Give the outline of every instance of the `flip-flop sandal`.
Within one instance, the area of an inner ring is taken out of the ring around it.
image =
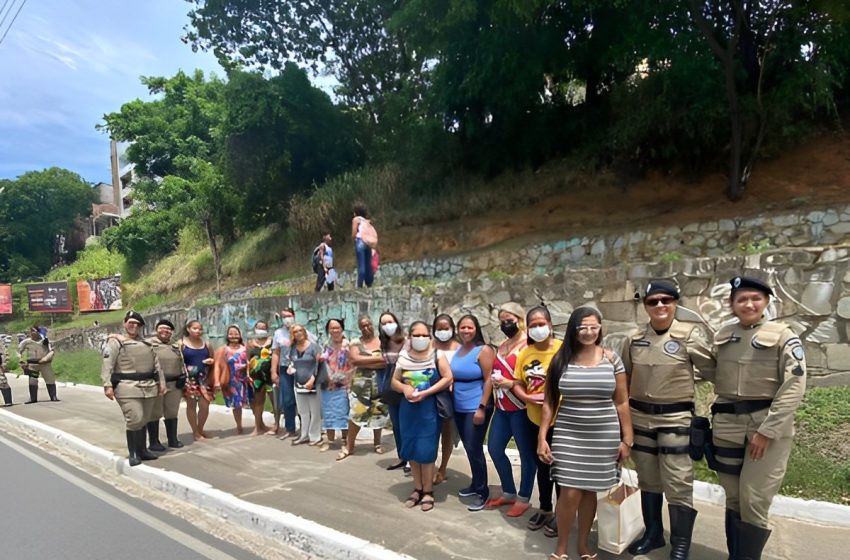
[[[435,501],[433,497],[433,492],[422,492],[420,501],[420,505],[421,511],[426,512],[433,510],[435,505]]]
[[[336,458],[336,461],[341,461],[347,458],[352,454],[350,450],[346,447],[342,447],[342,448]]]
[[[423,495],[423,491],[415,488],[413,492],[404,503],[405,508],[412,508],[421,503],[424,493]]]
[[[591,554],[593,555],[587,554],[583,554],[585,555],[580,555],[580,559],[583,560],[596,560],[597,556],[599,555],[595,554]]]
[[[378,444],[374,446],[374,449],[375,453],[381,455],[385,453],[385,451],[381,444]]]
[[[548,559],[549,560],[569,560],[569,559],[568,555],[564,554],[563,555],[559,555],[556,553],[551,553]]]
[[[553,514],[550,512],[538,512],[533,515],[529,520],[527,524],[527,528],[532,531],[536,531],[542,528],[547,523],[549,519]]]
[[[556,516],[553,515],[546,523],[543,529],[545,536],[552,538],[557,537],[558,535],[557,521]]]

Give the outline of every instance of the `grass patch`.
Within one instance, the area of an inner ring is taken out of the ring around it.
[[[290,291],[286,286],[270,286],[272,287],[259,288],[255,288],[252,292],[252,297],[259,298],[266,297],[285,296],[289,295]]]
[[[225,276],[233,276],[248,273],[264,266],[284,261],[293,248],[288,230],[282,230],[277,224],[273,224],[245,234],[225,251],[222,258],[222,271]],[[306,258],[304,264],[305,270],[308,266],[309,262]],[[309,251],[312,247],[304,250]]]
[[[93,350],[82,350],[74,352],[57,352],[53,361],[53,367],[59,381],[71,383],[86,384],[99,386],[102,384],[100,374],[102,359],[100,352]]]

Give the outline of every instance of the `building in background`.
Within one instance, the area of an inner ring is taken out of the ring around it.
[[[111,153],[112,187],[113,191],[113,203],[118,208],[120,217],[124,218],[128,216],[133,205],[133,189],[132,184],[137,178],[135,173],[133,164],[129,161],[126,155],[126,151],[130,144],[125,142],[119,142],[112,140],[110,141]]]

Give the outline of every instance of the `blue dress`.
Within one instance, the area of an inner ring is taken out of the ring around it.
[[[439,438],[441,426],[441,420],[438,414],[436,400],[433,395],[413,404],[403,398],[400,404],[399,417],[401,428],[401,456],[410,461],[422,464],[434,463],[437,456]],[[435,384],[440,380],[440,376],[434,364],[433,358],[418,363],[425,367],[419,368],[415,367],[416,362],[412,360],[403,352],[398,364],[402,367],[402,382],[420,390],[424,390]],[[411,367],[407,370],[404,366]]]

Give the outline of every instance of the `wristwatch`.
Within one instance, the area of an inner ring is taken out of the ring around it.
[[[634,446],[634,442],[627,442],[623,440],[622,443],[623,443],[628,446],[626,447],[632,448]]]
[[[479,404],[478,407],[478,409],[482,410],[486,410],[486,405],[482,404]]]

